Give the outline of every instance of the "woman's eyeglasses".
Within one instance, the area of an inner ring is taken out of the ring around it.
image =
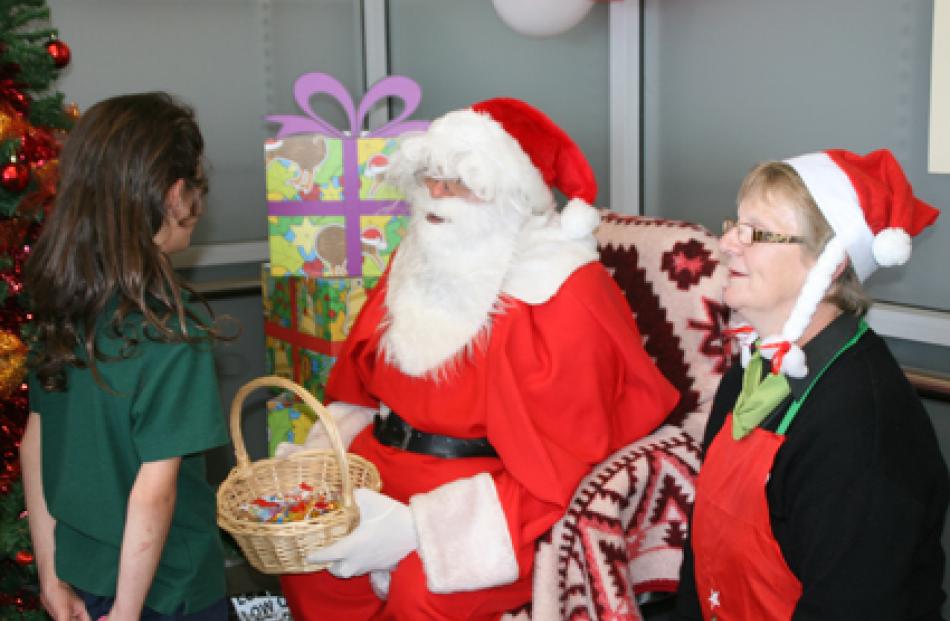
[[[805,239],[800,236],[766,231],[758,229],[747,223],[737,222],[730,219],[725,219],[722,225],[722,234],[725,235],[734,229],[736,230],[738,241],[744,245],[749,246],[755,243],[781,243],[785,244],[804,243]]]

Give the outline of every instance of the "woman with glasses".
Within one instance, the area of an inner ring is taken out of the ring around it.
[[[910,238],[937,219],[938,211],[915,197],[897,161],[886,149],[863,155],[834,150],[758,165],[746,177],[739,191],[737,221],[726,220],[720,244],[730,272],[723,299],[747,324],[737,330],[743,349],[740,360],[724,377],[715,398],[704,439],[704,460],[697,482],[689,545],[683,567],[675,619],[764,621],[796,619],[865,620],[941,619],[943,562],[941,534],[950,494],[950,480],[927,413],[885,344],[862,320],[870,304],[860,285],[877,267],[902,264],[910,255]]]

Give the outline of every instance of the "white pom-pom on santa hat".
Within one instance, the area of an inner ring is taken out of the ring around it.
[[[880,266],[887,267],[902,265],[906,263],[910,258],[912,247],[911,239],[907,232],[900,228],[893,227],[883,229],[874,238],[872,245],[872,250],[874,258]]]
[[[763,339],[759,345],[759,351],[763,358],[773,361],[773,372],[775,364],[779,366],[777,371],[794,378],[801,378],[806,376],[808,371],[805,355],[801,347],[779,335],[774,335]]]
[[[561,213],[561,227],[569,239],[581,239],[591,234],[600,225],[600,215],[598,211],[585,201],[576,198],[570,200],[565,206]]]
[[[822,214],[836,234],[846,245],[849,258],[860,280],[865,281],[877,268],[905,264],[911,253],[911,238],[935,221],[939,212],[931,206],[915,197],[911,186],[897,160],[889,150],[883,149],[862,155],[839,149],[793,157],[787,161],[798,173]]]
[[[804,352],[798,345],[792,344],[790,348],[782,358],[780,372],[784,373],[789,377],[801,379],[807,375],[808,369]]]

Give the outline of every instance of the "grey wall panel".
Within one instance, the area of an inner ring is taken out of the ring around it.
[[[863,152],[886,146],[900,159],[919,196],[940,208],[950,208],[950,176],[926,173],[932,5],[928,0],[803,0],[795,3],[782,0],[644,0],[644,204],[649,214],[699,221],[716,231],[722,218],[734,213],[736,189],[747,170],[759,160],[783,158],[832,146]],[[917,238],[910,265],[881,271],[868,280],[869,290],[878,299],[950,310],[950,280],[938,277],[950,262],[950,216],[945,214],[936,227]]]
[[[121,93],[159,89],[173,92],[195,107],[206,141],[211,170],[208,208],[193,237],[196,243],[262,240],[266,238],[266,208],[264,197],[263,141],[275,129],[263,120],[264,114],[297,113],[292,94],[294,78],[305,71],[324,71],[337,76],[353,93],[362,89],[362,48],[358,4],[349,0],[49,0],[53,24],[73,50],[73,59],[56,86],[84,110],[98,100]],[[330,102],[320,102],[315,108],[328,119],[339,123],[343,114]]]
[[[607,6],[599,5],[576,27],[563,34],[548,38],[529,38],[514,32],[499,19],[489,0],[390,0],[389,5],[391,73],[408,75],[420,83],[423,95],[417,118],[432,118],[490,97],[509,96],[525,100],[544,111],[577,141],[594,168],[599,185],[598,204],[607,205],[609,198],[609,155]]]

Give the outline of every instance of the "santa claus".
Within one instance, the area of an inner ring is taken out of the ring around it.
[[[330,563],[329,571],[283,577],[281,586],[296,620],[403,619],[492,619],[529,601],[535,541],[563,514],[580,479],[608,454],[655,429],[679,398],[644,352],[635,322],[620,291],[598,261],[593,231],[600,219],[590,204],[597,192],[593,173],[577,145],[543,113],[516,99],[493,99],[444,115],[421,134],[404,138],[387,175],[405,191],[413,210],[409,230],[384,277],[370,295],[332,371],[326,391],[331,410],[350,449],[379,467],[384,493],[356,490],[362,521],[354,532],[308,560]],[[315,426],[305,446],[318,447],[327,444],[321,427]],[[550,188],[555,187],[571,200],[559,214]]]

